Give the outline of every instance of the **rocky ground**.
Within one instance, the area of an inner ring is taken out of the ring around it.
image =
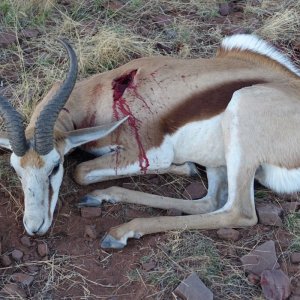
[[[206,231],[184,231],[153,235],[130,241],[127,247],[120,251],[104,251],[99,246],[99,241],[109,228],[138,217],[148,217],[160,215],[179,215],[179,211],[166,211],[129,205],[106,205],[100,209],[77,209],[76,204],[82,196],[94,189],[117,185],[158,194],[190,200],[203,196],[206,192],[205,173],[201,168],[199,178],[185,178],[167,175],[132,178],[83,187],[76,185],[71,177],[76,163],[89,158],[77,151],[66,160],[66,171],[53,226],[45,237],[33,238],[26,236],[22,223],[22,191],[17,177],[9,165],[9,153],[1,152],[0,161],[0,298],[11,299],[191,299],[193,293],[209,299],[214,295],[214,299],[300,299],[300,204],[298,195],[278,196],[260,186],[256,187],[257,210],[260,224],[246,229],[225,229]],[[293,59],[297,65],[300,60],[300,1],[203,1],[199,0],[175,1],[117,1],[95,0],[73,1],[1,0],[0,8],[0,93],[10,98],[12,103],[25,115],[27,122],[34,107],[55,81],[63,78],[66,67],[63,53],[55,41],[56,36],[66,36],[75,46],[80,62],[80,78],[116,67],[134,58],[149,55],[170,55],[183,58],[212,57],[223,35],[237,33],[256,33],[273,43]],[[186,289],[186,282],[191,288]]]

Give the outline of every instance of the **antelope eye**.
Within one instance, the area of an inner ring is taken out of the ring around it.
[[[60,163],[57,163],[53,169],[52,168],[52,172],[51,175],[55,175],[58,171],[60,166]]]

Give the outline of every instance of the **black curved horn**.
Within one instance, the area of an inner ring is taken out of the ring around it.
[[[35,126],[34,139],[34,147],[37,152],[41,155],[45,155],[49,153],[54,147],[54,142],[53,135],[54,125],[59,113],[67,101],[74,87],[76,81],[78,69],[78,64],[76,54],[74,50],[66,40],[61,39],[57,40],[64,46],[68,53],[69,59],[69,70],[65,80],[60,88],[57,92],[44,108],[37,119]]]
[[[17,111],[14,108],[6,98],[0,95],[0,113],[4,120],[9,141],[13,151],[16,155],[21,157],[25,154],[29,147],[26,140],[25,133],[25,129],[23,123],[23,118],[21,114]]]

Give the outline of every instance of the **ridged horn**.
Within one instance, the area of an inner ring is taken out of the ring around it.
[[[57,39],[64,47],[67,50],[69,58],[69,70],[65,80],[60,88],[57,92],[44,108],[37,119],[35,126],[34,139],[34,147],[37,152],[41,155],[45,155],[49,153],[54,147],[54,140],[53,135],[54,125],[59,113],[67,101],[74,87],[76,81],[78,69],[78,64],[76,54],[73,49],[67,41],[62,39]]]
[[[17,111],[14,108],[6,98],[0,95],[0,113],[4,120],[8,137],[12,150],[16,155],[20,157],[25,154],[29,147],[26,140],[23,122],[23,118],[21,114]]]

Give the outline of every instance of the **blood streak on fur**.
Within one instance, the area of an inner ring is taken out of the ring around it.
[[[133,79],[137,72],[137,70],[133,70],[128,74],[122,76],[118,78],[113,81],[113,112],[114,118],[118,120],[122,117],[129,115],[128,122],[135,137],[139,151],[139,162],[140,168],[142,172],[146,173],[147,169],[149,166],[149,161],[146,155],[146,153],[141,141],[141,138],[139,132],[139,124],[141,121],[137,119],[133,114],[126,100],[123,96],[126,89],[133,89],[135,94],[138,95],[136,91],[136,87],[133,83]],[[141,100],[146,104],[143,98],[136,97]],[[118,161],[118,153],[116,156],[117,163]],[[148,105],[146,106],[150,109]]]

